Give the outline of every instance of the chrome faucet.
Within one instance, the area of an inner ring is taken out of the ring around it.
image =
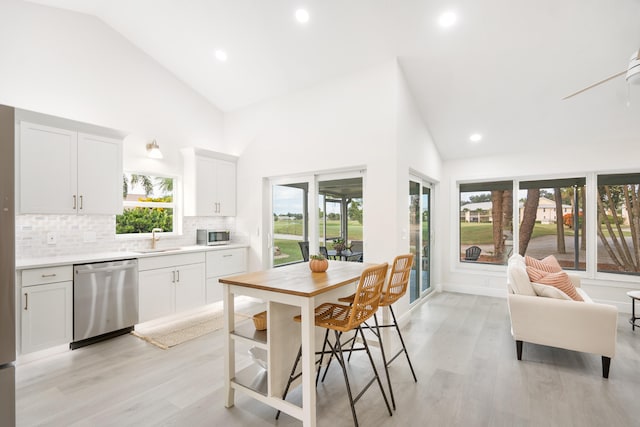
[[[156,232],[160,232],[164,231],[160,228],[153,228],[152,231],[152,243],[151,247],[152,249],[156,249],[156,242],[160,240],[160,236],[156,237]]]

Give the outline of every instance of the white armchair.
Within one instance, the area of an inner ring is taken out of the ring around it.
[[[610,305],[594,303],[580,287],[579,277],[569,275],[578,292],[583,298],[585,302],[538,296],[527,275],[524,258],[516,253],[508,261],[508,304],[511,322],[511,330],[515,341],[518,361],[522,359],[523,342],[545,345],[602,355],[602,376],[608,378],[611,359],[615,354],[617,331],[617,307]]]

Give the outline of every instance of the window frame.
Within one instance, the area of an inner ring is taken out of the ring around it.
[[[527,175],[506,177],[502,176],[493,176],[489,178],[480,179],[457,176],[451,179],[449,207],[452,216],[457,215],[456,219],[449,217],[449,221],[460,221],[460,184],[491,182],[505,180],[513,180],[514,186],[514,193],[518,191],[520,181],[546,180],[581,177],[586,178],[586,209],[596,209],[597,198],[598,176],[612,174],[638,174],[640,168],[607,169],[593,169],[589,171],[575,171],[569,174],[563,173],[550,173],[546,175]],[[597,212],[595,211],[590,215],[585,216],[587,241],[586,256],[586,270],[571,271],[571,273],[582,279],[583,283],[615,288],[638,283],[638,276],[631,274],[597,271],[597,248],[598,238],[596,230],[597,224]],[[459,224],[450,226],[449,264],[450,271],[454,273],[479,275],[488,278],[485,280],[504,280],[506,265],[501,265],[466,263],[461,262],[459,254],[460,248],[460,228]],[[514,225],[514,247],[519,247],[519,225],[516,221]],[[518,209],[516,200],[514,210]]]
[[[577,174],[577,176],[573,175],[568,177],[555,177],[532,179],[523,179],[517,181],[518,192],[529,189],[567,188],[574,186],[583,186],[585,204],[582,209],[585,232],[585,255],[584,260],[585,268],[580,270],[579,252],[576,253],[574,248],[574,268],[564,267],[563,269],[569,270],[572,274],[588,271],[588,266],[589,252],[591,244],[589,237],[588,229],[589,225],[587,221],[591,215],[589,207],[589,202],[587,194],[590,190],[588,183],[587,177]],[[518,220],[517,228],[518,240],[518,247],[519,249],[520,226],[520,220]],[[519,193],[514,201],[519,207]],[[563,218],[564,211],[560,213]],[[544,214],[546,208],[542,208]],[[579,205],[577,211],[580,212]],[[558,215],[556,212],[556,222]]]
[[[134,175],[145,175],[154,177],[167,178],[173,179],[173,187],[172,202],[151,202],[129,201],[123,200],[123,213],[126,208],[144,207],[157,208],[166,208],[173,209],[173,230],[169,232],[163,231],[161,235],[168,236],[181,236],[183,219],[181,205],[181,182],[179,176],[161,172],[123,170],[123,174]],[[114,234],[117,239],[123,239],[150,238],[153,232],[139,233],[117,233],[117,216],[114,220]]]
[[[598,269],[598,254],[597,245],[600,241],[596,228],[599,227],[600,215],[597,205],[597,201],[599,197],[599,187],[602,185],[625,185],[629,184],[625,178],[631,179],[636,185],[640,184],[640,173],[637,168],[633,170],[601,171],[593,173],[593,185],[594,189],[592,199],[592,203],[596,210],[594,216],[593,240],[595,243],[594,247],[593,260],[594,258],[592,277],[597,280],[603,280],[621,282],[637,282],[640,272],[601,270]]]
[[[465,181],[457,181],[455,203],[457,214],[456,240],[457,244],[454,251],[455,263],[459,266],[474,266],[469,268],[474,270],[478,268],[489,271],[503,271],[507,264],[507,260],[503,263],[498,263],[478,261],[468,261],[462,260],[462,240],[461,225],[462,215],[461,194],[463,192],[469,192],[499,190],[510,190],[512,193],[512,212],[517,212],[517,210],[513,210],[513,195],[518,182],[512,178],[494,178],[496,179]],[[516,233],[515,223],[512,222],[512,234]]]

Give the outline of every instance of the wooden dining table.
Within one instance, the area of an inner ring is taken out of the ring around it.
[[[373,264],[338,261],[329,261],[329,269],[323,273],[311,272],[307,263],[300,263],[218,279],[223,286],[225,349],[225,407],[232,407],[235,403],[234,391],[238,390],[302,421],[305,427],[316,426],[315,352],[323,331],[316,330],[314,322],[314,307],[326,301],[334,301],[353,292],[362,272]],[[267,306],[267,331],[256,331],[252,324],[243,323],[235,325],[234,297],[244,295],[261,299]],[[300,344],[302,347],[302,406],[283,400],[282,395]],[[236,370],[236,343],[247,344],[267,351],[266,369],[252,365]],[[301,323],[294,322],[293,317],[301,313]]]

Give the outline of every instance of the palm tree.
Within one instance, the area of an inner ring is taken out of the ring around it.
[[[561,193],[561,188],[554,188],[554,197],[556,205],[556,209],[557,245],[557,250],[559,254],[565,254],[566,252],[564,233],[564,224],[563,209]]]
[[[144,190],[147,197],[153,192],[153,184],[150,177],[146,175],[131,174],[130,183],[133,188],[136,184],[140,184]]]
[[[504,241],[503,237],[504,231],[503,221],[504,217],[503,210],[504,190],[491,190],[492,213],[494,256],[499,259],[503,257],[504,251]]]
[[[158,189],[162,191],[163,195],[172,195],[174,182],[173,178],[167,177],[156,177],[155,180]]]
[[[126,175],[127,174],[123,174],[123,199],[126,199],[127,195],[128,195],[129,185]]]
[[[604,248],[620,271],[628,271],[635,272],[640,271],[640,187],[636,184],[628,185],[603,185],[598,187],[599,198],[597,198],[599,219],[597,231]],[[618,215],[618,209],[624,204],[629,220],[631,248],[622,227],[623,218]]]
[[[540,189],[538,188],[527,189],[527,197],[524,206],[523,217],[519,232],[519,251],[520,255],[524,256],[530,240],[532,236],[535,224],[540,195]]]

